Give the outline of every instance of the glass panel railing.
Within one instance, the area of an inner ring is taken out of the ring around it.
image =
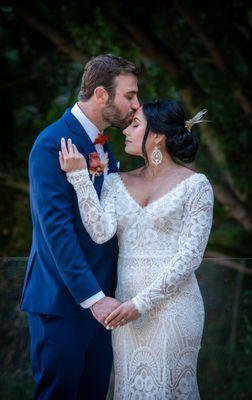
[[[202,400],[231,400],[248,399],[252,394],[250,386],[252,371],[251,365],[252,349],[252,294],[251,290],[252,268],[252,259],[227,259],[213,258],[204,260],[200,268],[197,272],[197,277],[204,301],[206,313],[206,318],[201,350],[199,355],[198,368],[198,381]],[[24,400],[31,399],[33,394],[34,386],[31,374],[29,360],[29,336],[27,326],[26,314],[20,312],[19,305],[26,263],[26,258],[1,258],[0,263],[0,309],[1,343],[0,358],[1,362],[0,381],[0,399],[17,400]],[[112,400],[113,384],[113,373],[108,398]]]

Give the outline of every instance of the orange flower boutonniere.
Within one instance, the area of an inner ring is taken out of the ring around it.
[[[95,176],[97,176],[101,175],[104,171],[104,170],[108,163],[108,156],[106,152],[105,154],[105,158],[102,160],[100,160],[100,158],[97,152],[93,152],[89,154],[89,172],[92,176],[92,182],[94,182],[95,178]]]

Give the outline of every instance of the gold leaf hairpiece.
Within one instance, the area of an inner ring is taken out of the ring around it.
[[[190,119],[185,121],[185,128],[187,128],[189,132],[190,131],[191,131],[193,125],[196,124],[203,122],[211,122],[202,118],[208,111],[207,109],[202,109],[204,110],[199,111],[194,117]]]

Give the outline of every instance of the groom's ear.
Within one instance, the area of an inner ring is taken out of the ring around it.
[[[98,86],[100,87],[96,87],[94,91],[94,95],[97,101],[102,105],[104,105],[107,101],[109,97],[107,90],[102,86]]]

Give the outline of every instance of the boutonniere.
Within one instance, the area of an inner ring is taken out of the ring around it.
[[[95,177],[101,175],[108,164],[108,155],[109,154],[105,153],[105,157],[102,161],[100,158],[97,152],[93,152],[89,154],[89,173],[90,173],[92,177],[92,181],[94,184]]]

